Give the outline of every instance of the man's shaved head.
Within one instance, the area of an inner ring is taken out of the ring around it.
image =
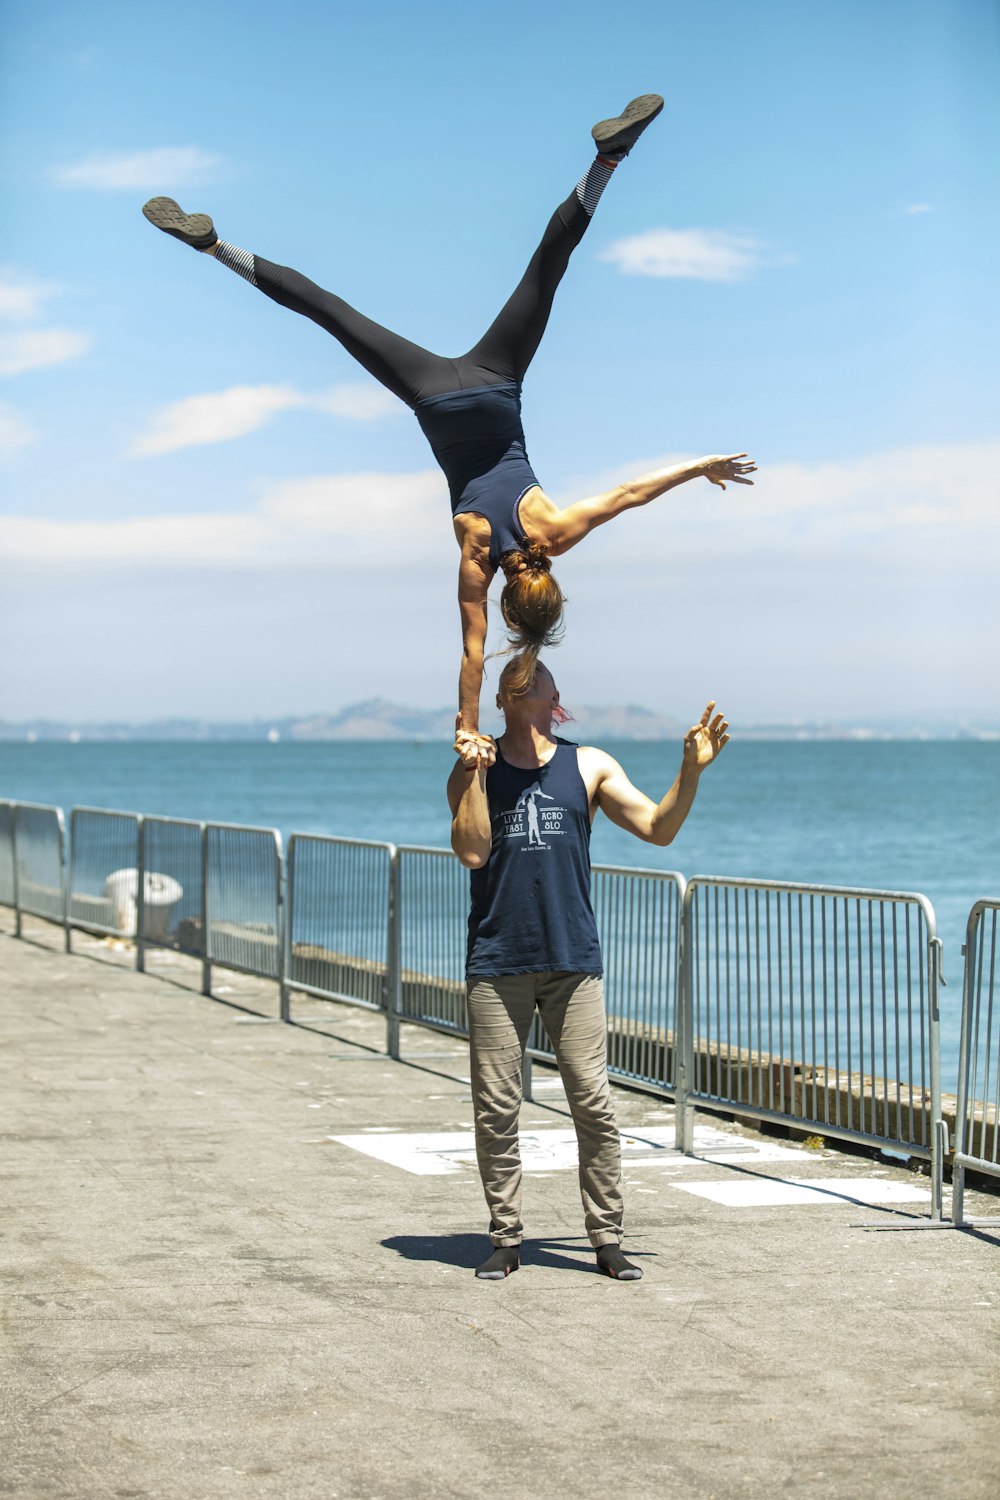
[[[524,663],[520,656],[515,656],[507,663],[501,674],[498,686],[498,705],[505,710],[515,705],[543,698],[548,701],[557,691],[551,672],[542,661],[537,660],[528,686],[516,692],[512,692],[513,685],[524,679]]]

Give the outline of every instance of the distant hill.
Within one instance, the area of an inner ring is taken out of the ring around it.
[[[164,741],[258,740],[329,741],[431,741],[452,740],[456,716],[453,708],[419,709],[378,698],[348,705],[336,712],[242,722],[222,722],[179,718],[155,720],[140,724],[118,722],[92,723],[39,720],[16,723],[0,720],[0,740]],[[578,708],[568,732],[580,736],[626,739],[650,739],[675,738],[682,730],[678,721],[635,705],[623,706],[587,706]],[[500,732],[503,718],[494,710],[483,715],[484,731]]]

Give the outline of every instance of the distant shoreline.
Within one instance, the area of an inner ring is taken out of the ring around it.
[[[213,725],[195,729],[175,730],[159,725],[107,726],[82,724],[78,727],[16,725],[0,724],[0,746],[75,744],[185,744],[190,745],[231,744],[387,744],[414,745],[451,744],[453,733],[388,730],[380,732],[314,732],[305,734],[286,731],[277,726]],[[837,725],[821,726],[792,724],[786,725],[738,725],[733,737],[740,742],[779,743],[1000,743],[1000,730],[935,727],[886,731],[877,727]],[[682,727],[657,733],[638,733],[585,721],[582,716],[563,728],[563,735],[577,742],[622,743],[676,743],[684,734]],[[484,732],[500,734],[503,726],[485,725]]]
[[[238,721],[220,721],[184,716],[163,717],[140,723],[108,720],[90,722],[39,718],[19,721],[0,721],[0,742],[232,743],[237,742],[311,743],[320,742],[436,743],[453,741],[455,719],[453,708],[421,709],[377,698],[350,704],[336,711]],[[920,721],[916,717],[890,724],[859,721],[740,721],[735,728],[740,740],[868,742],[879,741],[1000,741],[1000,726]],[[574,739],[650,742],[674,741],[683,736],[691,722],[635,704],[618,705],[577,705],[565,732]],[[492,709],[482,719],[484,733],[501,733],[502,718]]]

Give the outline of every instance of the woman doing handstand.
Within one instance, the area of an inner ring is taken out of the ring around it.
[[[459,596],[464,641],[459,690],[460,726],[467,735],[476,737],[487,625],[487,592],[498,569],[506,575],[500,606],[514,647],[523,652],[527,677],[538,651],[558,637],[564,598],[550,570],[550,558],[569,550],[595,527],[691,478],[703,476],[724,488],[726,481],[748,484],[755,467],[743,454],[709,457],[653,473],[590,499],[559,508],[540,487],[528,460],[520,414],[521,384],[544,331],[557,287],[613,172],[664,105],[658,94],[633,99],[620,116],[598,123],[592,131],[599,153],[580,183],[554,213],[519,285],[490,328],[468,353],[455,359],[435,355],[371,321],[294,270],[279,266],[219,239],[208,215],[184,213],[171,198],[153,198],[142,212],[158,228],[224,263],[275,301],[313,320],[336,338],[372,376],[412,408],[449,483],[455,533],[460,546]]]

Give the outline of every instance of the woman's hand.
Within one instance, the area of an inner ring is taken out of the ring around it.
[[[690,729],[684,739],[683,756],[685,763],[696,768],[699,772],[713,762],[729,739],[728,724],[722,713],[712,714],[715,704],[714,700],[708,704],[699,724]]]
[[[698,465],[701,472],[713,483],[725,490],[727,481],[743,484],[752,485],[754,480],[742,476],[758,471],[756,463],[748,459],[745,453],[728,456],[711,456],[700,459]]]
[[[456,736],[453,748],[466,769],[477,771],[487,769],[496,762],[496,746],[493,738],[468,731],[461,728],[461,713],[456,718]]]

